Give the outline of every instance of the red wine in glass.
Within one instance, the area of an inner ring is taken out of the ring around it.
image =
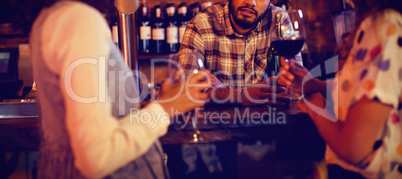
[[[303,46],[306,37],[305,28],[303,20],[303,14],[301,10],[289,10],[287,11],[279,11],[275,13],[272,20],[272,24],[270,32],[271,44],[280,56],[283,56],[287,58],[293,58],[297,54],[298,54]]]
[[[291,61],[303,64],[298,62],[298,58],[291,60],[293,58],[299,53],[303,46],[306,36],[305,28],[303,20],[303,14],[301,10],[289,10],[287,11],[281,11],[275,12],[272,20],[272,24],[270,32],[271,44],[274,48],[279,56],[282,56],[286,58],[288,62]],[[299,84],[293,84],[288,87],[288,92],[292,99],[297,99],[302,96],[298,92],[301,85]]]
[[[271,45],[273,45],[278,54],[287,58],[291,58],[298,54],[303,46],[305,40],[303,39],[297,39],[295,40],[273,40],[271,43]]]

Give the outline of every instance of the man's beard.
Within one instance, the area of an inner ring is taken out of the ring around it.
[[[232,2],[232,0],[230,0],[229,3],[229,12],[232,16],[235,23],[237,25],[244,29],[248,29],[253,27],[257,25],[260,20],[264,17],[265,17],[266,13],[267,13],[269,8],[267,8],[265,12],[260,16],[258,16],[258,11],[256,15],[258,18],[255,19],[255,21],[250,21],[246,19],[240,19],[235,15],[236,10]]]

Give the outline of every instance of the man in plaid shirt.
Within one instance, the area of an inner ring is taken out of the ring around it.
[[[266,74],[267,64],[267,56],[270,45],[270,38],[269,33],[271,24],[272,14],[276,11],[284,11],[284,10],[270,4],[270,0],[229,0],[229,3],[213,5],[201,13],[197,14],[188,24],[181,45],[180,52],[190,51],[196,49],[201,55],[205,64],[205,68],[209,69],[213,75],[210,77],[215,88],[208,91],[211,100],[217,103],[234,102],[242,103],[244,105],[251,105],[265,103],[269,103],[268,98],[282,98],[276,93],[284,92],[286,88],[272,85],[277,77],[267,78],[273,74]],[[180,64],[185,68],[192,65],[186,64]],[[295,59],[302,60],[299,57]]]

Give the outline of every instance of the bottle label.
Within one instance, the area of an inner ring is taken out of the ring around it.
[[[166,8],[166,13],[169,14],[174,14],[175,10],[175,7],[171,6],[173,7],[170,7]]]
[[[152,40],[165,40],[165,30],[162,28],[156,28],[152,29]]]
[[[159,18],[161,17],[161,10],[162,9],[158,8],[156,10],[156,17]]]
[[[178,10],[178,14],[184,14],[184,16],[187,12],[187,7],[183,6],[184,7],[180,7]]]
[[[171,26],[166,28],[167,30],[167,43],[171,44],[169,43],[173,43],[172,44],[178,43],[178,30],[177,26]]]
[[[149,26],[140,26],[140,39],[143,40],[150,40],[151,38],[151,27]]]
[[[145,6],[142,7],[142,12],[145,17],[147,14],[147,7]]]
[[[118,26],[117,25],[113,25],[112,28],[112,39],[114,43],[118,43]]]
[[[186,27],[187,26],[182,25],[184,26],[180,26],[179,29],[179,42],[181,43],[183,38]]]

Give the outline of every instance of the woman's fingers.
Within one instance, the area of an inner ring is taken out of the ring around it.
[[[212,85],[210,80],[208,80],[210,74],[209,71],[201,70],[198,73],[189,75],[187,81],[189,82],[185,84],[190,89],[195,90],[199,92],[202,92],[211,87]]]
[[[277,81],[279,85],[286,86],[288,87],[289,86],[292,84],[292,80],[287,79],[284,75],[279,75],[278,79]]]
[[[308,70],[303,66],[297,63],[293,63],[293,61],[291,65],[290,71],[292,74],[297,76],[304,77],[308,72]]]
[[[291,71],[284,69],[286,68],[280,67],[279,71],[280,69],[280,75],[282,75],[286,77],[287,79],[292,80],[296,77],[294,75]]]
[[[288,62],[286,62],[286,58],[281,56],[280,58],[281,68],[282,66],[285,70],[289,70],[290,67],[289,66]]]
[[[196,73],[191,74],[187,77],[190,78],[189,81],[191,83],[199,83],[204,81],[208,81],[207,80],[209,76],[209,73],[205,71],[200,71],[202,70],[198,71],[197,69]]]
[[[197,93],[197,99],[202,100],[204,100],[208,98],[208,94],[206,93]]]

